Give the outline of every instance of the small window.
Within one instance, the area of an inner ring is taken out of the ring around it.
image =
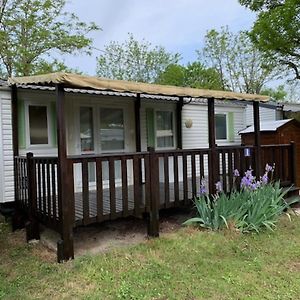
[[[92,107],[80,107],[80,131],[81,151],[84,152],[93,151],[94,149],[94,145],[93,118],[93,111]]]
[[[227,118],[226,114],[216,114],[215,117],[215,121],[216,139],[219,140],[226,140],[227,138]]]
[[[30,146],[31,145],[47,145],[49,144],[48,135],[48,121],[47,106],[28,105],[29,125]]]
[[[108,151],[123,150],[125,145],[124,140],[124,120],[123,109],[109,108],[100,108],[100,131],[101,151]]]
[[[167,148],[174,147],[174,131],[173,126],[174,128],[173,119],[173,112],[171,111],[156,111],[156,143],[158,148]]]

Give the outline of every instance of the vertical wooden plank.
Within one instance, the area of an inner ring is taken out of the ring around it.
[[[144,159],[145,165],[145,206],[146,212],[150,212],[151,206],[151,179],[150,160],[150,156],[149,154],[145,154]]]
[[[289,159],[290,163],[291,175],[291,184],[297,186],[298,179],[297,176],[297,145],[296,143],[292,141],[291,143],[290,150],[290,155]]]
[[[88,168],[88,164],[87,160],[83,160],[82,163],[82,198],[83,204],[82,202],[83,212],[83,221],[84,225],[87,225],[89,221],[89,214],[90,216],[89,209],[89,185]]]
[[[39,210],[42,216],[43,212],[44,214],[43,210],[42,199],[42,185],[41,168],[41,163],[39,159],[37,164],[38,172],[38,202]]]
[[[214,98],[210,98],[206,101],[208,101],[208,123],[209,145],[209,151],[208,161],[209,183],[209,190],[210,194],[215,194],[216,191],[215,184],[217,180],[219,173],[219,162],[217,159],[216,145],[215,126],[215,100]]]
[[[188,182],[187,165],[187,156],[186,152],[183,152],[182,158],[183,162],[183,189],[184,201],[186,205],[188,202]]]
[[[205,176],[204,169],[204,154],[200,152],[199,155],[199,162],[200,166],[199,164],[200,174],[200,181],[202,181],[203,180]]]
[[[178,155],[175,151],[174,156],[173,166],[174,168],[174,194],[175,204],[174,202],[175,207],[178,207],[179,205],[179,187],[178,170]]]
[[[140,169],[140,159],[135,155],[134,154],[133,160],[133,164],[134,182],[134,210],[135,216],[139,216],[140,212],[141,193],[141,188]]]
[[[71,166],[67,159],[66,130],[66,122],[65,117],[66,113],[65,106],[65,97],[63,84],[55,84],[56,91],[57,127],[58,162],[58,202],[60,207],[59,209],[61,213],[60,224],[60,230],[62,241],[58,245],[57,257],[58,261],[67,260],[74,257],[73,230],[75,216],[74,205],[75,207],[74,190],[74,178],[70,176]]]
[[[115,219],[116,217],[116,202],[115,183],[115,161],[113,157],[110,157],[109,160],[109,186],[110,204],[110,213],[111,219]]]
[[[122,209],[123,207],[122,213],[124,217],[127,217],[128,215],[128,186],[127,165],[127,161],[126,157],[122,156],[121,159],[121,168],[122,186]]]
[[[170,200],[169,183],[169,158],[168,154],[165,153],[163,158],[164,160],[164,190],[165,206],[166,208],[170,207]]]
[[[233,153],[231,149],[229,150],[228,151],[228,172],[229,184],[229,188],[231,192],[233,189],[233,171],[234,173],[233,164],[232,157]]]
[[[158,157],[155,152],[153,147],[148,147],[149,154],[150,170],[150,184],[151,186],[150,191],[151,189],[150,195],[151,199],[150,200],[151,205],[149,214],[148,231],[148,235],[154,237],[158,237],[159,235],[159,208],[160,204],[159,181],[159,164]]]
[[[57,223],[57,206],[56,189],[56,178],[55,163],[56,162],[52,161],[51,166],[51,174],[52,192],[52,196],[53,214],[53,218],[55,223]]]
[[[36,192],[35,171],[35,164],[33,158],[33,154],[31,153],[27,153],[26,158],[27,156],[27,167],[28,189],[28,216],[29,222],[25,225],[26,229],[26,237],[27,241],[34,239],[40,239],[39,226],[38,222],[36,220]]]
[[[47,203],[48,203],[47,207],[48,211],[47,211],[49,219],[49,221],[53,222],[53,208],[51,204],[51,191],[50,174],[50,165],[49,161],[46,161],[46,165],[47,183]]]
[[[256,158],[255,165],[256,176],[258,179],[261,174],[261,144],[260,127],[260,123],[259,106],[259,102],[257,101],[253,101],[253,109],[254,127],[254,131],[255,145],[256,151],[255,160]]]
[[[43,217],[46,222],[48,221],[46,220],[48,216],[47,215],[47,204],[46,187],[46,175],[45,166],[45,162],[46,161],[42,160],[42,192],[43,211]]]
[[[222,178],[223,190],[226,194],[227,192],[227,178],[226,161],[226,155],[225,150],[222,150],[221,152],[222,168]]]
[[[192,183],[192,197],[193,199],[197,196],[197,192],[196,175],[196,160],[195,153],[192,153],[191,156],[191,167]]]
[[[102,221],[103,217],[103,184],[102,165],[102,160],[97,158],[96,161],[96,182],[97,188],[96,186],[97,198],[97,220],[98,222]]]
[[[184,103],[183,97],[179,97],[179,101],[177,102],[176,111],[176,119],[177,131],[176,129],[177,135],[177,148],[182,149],[182,110]]]
[[[141,127],[140,122],[141,124],[140,117],[141,99],[140,95],[138,92],[135,102],[135,130],[136,148],[136,152],[141,152]]]

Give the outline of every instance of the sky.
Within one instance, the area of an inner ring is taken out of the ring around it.
[[[93,21],[102,28],[102,31],[89,35],[94,39],[94,47],[103,50],[105,46],[111,41],[117,41],[122,42],[127,39],[128,33],[132,33],[135,38],[139,40],[145,39],[155,46],[158,45],[164,46],[169,52],[177,52],[181,54],[182,58],[181,63],[186,63],[195,60],[197,57],[195,50],[203,47],[206,32],[211,29],[215,29],[219,30],[222,26],[228,26],[231,31],[236,32],[240,30],[250,29],[255,19],[255,14],[241,6],[237,0],[83,0],[69,0],[66,7],[69,12],[74,12],[82,21],[89,22]],[[96,58],[101,52],[95,50],[91,57],[84,55],[77,57],[66,56],[65,60],[68,66],[73,68],[77,68],[87,74],[91,75],[95,75],[96,71]]]

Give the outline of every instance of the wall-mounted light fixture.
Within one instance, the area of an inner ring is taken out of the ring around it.
[[[193,120],[191,119],[187,119],[185,122],[185,127],[187,128],[191,128],[193,125]]]

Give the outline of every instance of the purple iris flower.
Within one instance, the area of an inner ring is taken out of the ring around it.
[[[222,183],[219,181],[215,184],[217,193],[219,193],[223,191]]]
[[[207,194],[206,183],[206,182],[204,178],[201,180],[200,187],[200,196],[206,195]]]
[[[233,173],[234,177],[239,177],[240,175],[239,171],[236,169],[235,169]]]
[[[263,185],[267,184],[269,179],[268,177],[268,173],[267,172],[261,177],[261,181]]]

